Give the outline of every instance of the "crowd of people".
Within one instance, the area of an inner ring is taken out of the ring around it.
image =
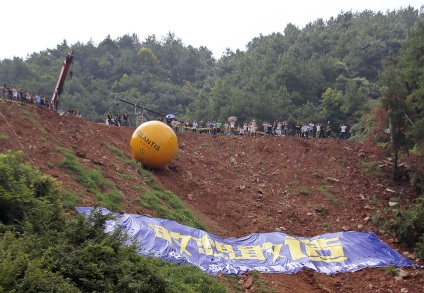
[[[183,122],[179,121],[174,118],[168,118],[158,117],[158,120],[162,121],[170,126],[177,132],[182,132],[187,131],[211,134],[213,135],[220,134],[252,136],[264,135],[275,136],[289,136],[289,124],[287,120],[274,121],[273,123],[265,121],[262,124],[262,132],[254,118],[251,122],[239,123],[237,125],[236,119],[231,119],[223,124],[219,120],[195,121],[191,123],[187,121]],[[53,105],[48,98],[39,94],[16,87],[4,84],[0,89],[0,93],[4,103],[7,100],[27,103],[46,108],[53,109]],[[324,138],[333,136],[333,130],[329,121],[326,123],[312,123],[314,122],[303,123],[297,122],[294,128],[294,136],[298,138]],[[130,120],[127,111],[121,115],[118,111],[114,116],[110,110],[107,117],[107,124],[118,126],[130,126]],[[342,139],[347,138],[347,126],[340,123],[338,137]],[[73,108],[67,112],[71,115],[82,116]]]
[[[300,121],[296,123],[293,130],[289,129],[289,124],[287,120],[277,120],[272,123],[265,121],[262,124],[262,131],[259,127],[255,119],[244,123],[237,123],[237,119],[228,119],[230,120],[222,124],[219,120],[195,121],[191,123],[187,121],[181,122],[174,118],[165,117],[158,117],[159,120],[167,124],[177,132],[197,132],[203,134],[211,134],[213,135],[222,134],[248,136],[258,136],[262,135],[269,136],[288,136],[291,134],[298,138],[320,138],[335,137],[336,131],[332,127],[329,120],[327,123],[316,123],[310,122],[301,124]],[[6,100],[27,103],[46,108],[53,109],[51,101],[45,96],[13,86],[4,85],[0,89],[1,98],[4,103]],[[121,115],[119,111],[114,116],[110,110],[107,116],[106,122],[108,125],[121,126],[130,126],[129,113],[125,112]],[[348,137],[348,127],[344,124],[339,124],[337,137],[344,139]],[[67,112],[71,115],[82,116],[73,108]]]
[[[7,100],[32,104],[43,107],[48,108],[53,108],[53,106],[48,98],[37,93],[25,90],[15,86],[9,86],[5,83],[1,88],[1,93],[2,101],[4,102]]]
[[[164,119],[158,116],[158,120],[168,124],[176,132],[194,132],[204,134],[210,134],[215,135],[220,134],[250,136],[288,136],[291,134],[298,138],[303,138],[307,139],[312,138],[327,138],[336,136],[337,130],[333,129],[329,121],[326,123],[316,123],[310,122],[301,124],[300,121],[296,123],[293,130],[290,130],[288,120],[275,121],[274,123],[264,121],[261,129],[255,119],[249,122],[239,123],[235,120],[229,120],[228,122],[222,123],[218,120],[210,120],[197,122],[196,120],[191,123],[187,120],[183,122],[173,119]],[[344,124],[339,124],[337,137],[343,139],[348,138],[347,131],[348,127]]]
[[[107,121],[106,121],[108,125],[121,126],[130,126],[129,116],[127,112],[124,112],[121,116],[120,112],[117,112],[115,116],[113,115],[111,111],[110,111],[107,116]]]
[[[36,106],[48,109],[55,109],[50,99],[37,93],[25,90],[15,86],[9,86],[5,84],[0,87],[1,102],[13,102],[21,104],[27,104]],[[70,108],[66,114],[82,117],[80,113],[77,113],[76,108]]]

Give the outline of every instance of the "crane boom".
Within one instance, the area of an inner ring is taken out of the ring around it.
[[[118,98],[116,99],[118,100],[128,104],[132,105],[140,109],[145,110],[152,113],[157,114],[157,115],[165,117],[166,115],[167,114],[160,113],[153,110],[148,109],[138,104],[132,103],[122,99]]]
[[[73,59],[73,52],[69,51],[65,58],[55,89],[53,95],[51,102],[53,106],[56,111],[58,108],[58,103],[59,97],[62,93],[64,88],[64,84]]]

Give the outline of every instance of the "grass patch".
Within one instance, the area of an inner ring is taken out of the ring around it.
[[[299,184],[299,182],[295,181],[288,181],[286,184],[289,186],[293,186]]]
[[[323,208],[319,210],[319,214],[323,217],[325,217],[329,214],[328,213],[327,209]]]
[[[55,152],[61,152],[62,150],[63,149],[59,146],[54,146],[53,149]]]
[[[259,293],[276,293],[278,292],[277,288],[271,285],[271,284],[264,280],[258,279],[260,280],[256,280],[254,284],[254,289],[253,287],[252,292]]]
[[[305,188],[301,188],[299,191],[300,194],[307,195],[311,194],[311,191]]]
[[[398,271],[398,268],[391,266],[389,267],[385,267],[380,269],[386,273],[386,274],[394,276],[397,275]]]
[[[242,292],[239,284],[238,283],[238,279],[234,276],[227,275],[223,275],[231,286],[232,291],[230,292]]]
[[[155,188],[153,182],[154,184],[154,180],[155,181],[153,176],[151,172],[143,167],[142,165],[138,165],[138,173],[141,177],[144,182],[153,188]]]
[[[327,172],[323,170],[318,170],[314,173],[312,174],[315,176],[321,178],[323,178],[327,176]]]
[[[54,146],[53,149],[53,151],[62,153],[71,152],[72,152],[71,150],[60,146]]]
[[[31,116],[31,112],[30,112],[27,110],[21,110],[22,114],[27,117],[30,117]]]
[[[299,184],[299,182],[295,181],[288,181],[286,184],[286,186],[291,187],[295,186]]]
[[[362,172],[369,176],[380,176],[381,173],[379,167],[378,169],[377,163],[373,162],[361,162],[360,167],[362,168]]]
[[[373,205],[377,207],[381,207],[381,204],[377,197],[374,194],[369,201],[368,200],[369,204]]]
[[[92,169],[86,169],[79,163],[79,159],[74,155],[67,152],[64,156],[60,161],[59,166],[70,171],[74,176],[75,180],[80,184],[89,190],[94,193],[102,189],[112,185],[113,184],[104,178],[99,167]]]
[[[103,142],[102,144],[109,148],[117,157],[121,158],[125,158],[124,153],[123,155],[122,150],[114,146]]]
[[[387,142],[380,142],[376,144],[383,149],[387,150],[389,146],[389,143]]]
[[[122,208],[120,203],[123,198],[123,194],[118,190],[112,182],[103,177],[100,167],[96,167],[92,169],[87,169],[80,164],[79,159],[73,154],[66,151],[58,166],[67,170],[74,180],[91,192],[95,194],[100,205],[103,205],[111,211],[120,211]]]
[[[122,207],[120,203],[123,200],[124,196],[121,191],[120,191],[116,189],[103,193],[99,193],[97,194],[97,198],[101,204],[102,204],[109,209],[115,211],[121,211]]]
[[[9,136],[5,134],[0,134],[0,140],[8,140],[9,138]]]
[[[379,226],[383,225],[385,221],[386,220],[382,218],[380,214],[381,213],[377,213],[377,214],[372,215],[370,219],[373,224],[378,227]]]
[[[324,194],[326,200],[334,204],[336,204],[340,202],[339,199],[335,198],[328,190],[326,186],[322,186],[318,188],[318,191]]]
[[[137,177],[131,174],[123,173],[119,172],[118,175],[120,178],[128,180],[134,181],[138,179]]]
[[[27,110],[22,110],[23,115],[27,117],[44,135],[48,134],[48,132],[42,125],[39,120],[33,118],[31,114],[32,113]]]
[[[132,185],[131,188],[131,189],[136,191],[145,190],[145,186],[137,184],[136,185]]]
[[[121,149],[117,148],[117,147],[103,142],[102,144],[108,148],[114,153],[116,157],[120,159],[120,160],[128,165],[133,166],[140,166],[140,163],[135,160],[136,159],[129,158],[125,156]]]
[[[199,219],[194,216],[189,209],[185,207],[180,198],[170,191],[166,190],[164,191],[149,189],[144,192],[141,196],[140,202],[144,207],[155,211],[157,216],[161,218],[171,219],[185,225],[200,229],[205,229],[199,220]]]

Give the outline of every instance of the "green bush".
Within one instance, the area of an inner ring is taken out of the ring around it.
[[[225,286],[212,277],[202,272],[199,268],[192,266],[171,264],[159,259],[138,256],[135,245],[127,245],[127,238],[120,229],[108,234],[104,232],[105,225],[111,217],[94,211],[87,220],[81,214],[69,219],[62,212],[59,186],[52,178],[44,176],[27,164],[22,163],[23,152],[0,154],[0,292],[208,292],[226,292]]]
[[[405,243],[410,246],[415,246],[418,255],[422,258],[424,257],[424,195],[417,199],[417,203],[413,205],[407,210],[399,210],[395,215],[395,220],[392,221],[390,226],[395,232],[400,242]]]
[[[7,152],[0,155],[0,222],[6,225],[15,225],[15,228],[19,230],[25,225],[42,231],[47,228],[61,225],[61,219],[63,212],[59,200],[59,189],[53,178],[47,176],[41,175],[39,171],[34,169],[30,165],[22,163],[23,152]]]
[[[420,166],[420,168],[416,168],[413,173],[413,175],[411,179],[411,183],[412,185],[419,194],[420,194],[424,193],[424,166]]]
[[[424,259],[424,234],[422,234],[418,242],[417,243],[415,250],[416,250],[418,258],[423,259]]]

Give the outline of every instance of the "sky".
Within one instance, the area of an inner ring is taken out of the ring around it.
[[[292,1],[276,0],[163,0],[117,0],[113,1],[79,0],[64,1],[50,0],[3,0],[0,10],[1,29],[0,52],[0,60],[18,57],[25,59],[33,53],[55,48],[66,40],[69,46],[78,42],[85,44],[91,40],[96,46],[109,35],[114,40],[127,34],[137,34],[140,41],[154,34],[159,41],[170,32],[186,46],[190,45],[196,48],[204,46],[211,50],[215,58],[219,59],[228,47],[232,51],[240,50],[245,51],[247,43],[261,34],[265,36],[277,32],[283,33],[286,26],[290,23],[301,29],[307,24],[320,18],[325,21],[346,11],[359,12],[366,10],[385,13],[410,6],[418,10],[424,4],[424,0],[320,0],[296,0]]]

